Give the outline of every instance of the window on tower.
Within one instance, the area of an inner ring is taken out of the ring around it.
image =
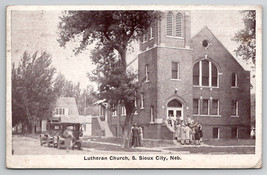
[[[149,82],[149,72],[148,65],[149,64],[145,65],[145,82]]]
[[[182,37],[182,14],[180,13],[179,12],[176,16],[176,36],[178,37]]]
[[[144,109],[144,93],[141,93],[140,98],[140,109]]]
[[[167,28],[167,36],[173,36],[173,16],[172,12],[168,12],[167,15],[167,26],[166,24]]]
[[[180,71],[179,68],[180,70],[180,66],[179,62],[172,62],[172,75],[171,79],[180,79]]]

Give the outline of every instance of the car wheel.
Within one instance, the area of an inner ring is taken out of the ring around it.
[[[79,150],[81,150],[81,143],[77,142],[79,143],[76,143],[78,151]]]
[[[62,147],[60,146],[61,144],[59,140],[59,137],[57,140],[57,148],[60,149]]]
[[[53,140],[53,147],[56,148],[58,142],[55,142],[58,140],[57,137],[54,137]]]

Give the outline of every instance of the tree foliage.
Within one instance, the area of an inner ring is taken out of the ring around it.
[[[254,10],[246,10],[241,12],[243,15],[244,29],[241,30],[236,33],[233,39],[233,41],[234,41],[239,44],[238,48],[235,50],[233,51],[237,54],[236,55],[243,58],[243,60],[250,61],[252,61],[253,64],[255,64],[256,56],[256,28],[255,30],[256,24],[256,11]]]
[[[85,108],[91,107],[94,101],[95,103],[96,99],[93,95],[92,92],[88,86],[86,89],[81,89],[80,84],[80,83],[75,84],[72,81],[66,80],[65,76],[63,74],[59,73],[55,79],[54,82],[54,91],[57,97],[57,98],[62,97],[71,97],[75,98],[77,104],[78,110],[80,115],[84,115],[95,114],[95,110],[91,108],[93,110],[91,111],[87,111]]]
[[[25,51],[17,68],[15,68],[15,64],[13,62],[12,73],[12,120],[13,126],[19,122],[27,121],[31,126],[33,133],[36,122],[41,119],[45,119],[52,116],[52,108],[55,101],[55,96],[53,92],[52,81],[53,76],[55,72],[55,68],[51,67],[51,56],[46,52],[41,53],[39,56],[36,51],[32,56]]]
[[[94,41],[97,41],[98,45],[104,45],[111,49],[110,51],[114,50],[114,49],[118,51],[121,57],[122,64],[126,67],[126,50],[130,43],[134,40],[138,39],[148,28],[159,15],[159,13],[154,11],[67,11],[61,18],[60,17],[61,21],[59,25],[60,33],[59,32],[60,39],[58,40],[61,46],[65,46],[65,44],[73,39],[81,38],[79,47],[75,48],[74,52],[78,53],[84,50],[86,46],[90,44]]]
[[[112,107],[113,105],[122,104],[126,107],[126,117],[124,125],[124,138],[128,137],[134,110],[135,110],[134,101],[136,97],[136,91],[138,87],[138,83],[136,81],[136,74],[127,70],[126,59],[127,49],[131,46],[131,42],[138,39],[142,35],[147,32],[148,28],[153,24],[155,20],[160,18],[160,13],[156,11],[116,11],[68,11],[63,14],[59,26],[60,31],[59,33],[60,39],[58,40],[61,46],[65,47],[66,43],[79,39],[79,46],[73,50],[77,54],[84,50],[90,44],[94,42],[96,43],[95,49],[92,52],[91,60],[97,65],[97,69],[89,76],[94,80],[98,82],[99,86],[100,97],[108,100]]]

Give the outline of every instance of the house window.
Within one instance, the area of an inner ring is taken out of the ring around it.
[[[155,122],[154,113],[154,106],[151,106],[150,115],[150,122],[154,122],[153,123]]]
[[[117,116],[117,109],[116,109],[112,112],[112,116]]]
[[[193,114],[199,114],[199,108],[200,110],[199,105],[199,99],[193,99]]]
[[[238,116],[238,101],[232,100],[231,105],[231,115],[234,116]]]
[[[207,99],[203,99],[202,102],[202,109],[201,114],[204,115],[208,115],[209,113],[208,114],[209,108],[209,100]]]
[[[219,100],[215,99],[212,99],[211,102],[211,109],[210,114],[213,115],[219,115]]]
[[[55,110],[55,114],[58,115],[66,115],[65,109],[63,108],[56,108]]]
[[[218,139],[219,139],[219,137],[220,133],[219,128],[213,128],[213,138]]]
[[[180,66],[179,62],[172,62],[172,79],[179,79],[180,78],[179,75],[180,77],[179,73],[180,75],[180,71],[179,68],[180,70]]]
[[[236,73],[232,73],[231,80],[231,86],[233,87],[237,87],[237,74]]]
[[[180,13],[179,12],[176,16],[176,36],[178,37],[182,37],[182,14]]]
[[[144,109],[144,93],[141,93],[140,98],[140,109]]]
[[[121,115],[124,116],[126,115],[126,110],[125,106],[122,106],[121,109]]]
[[[218,70],[216,66],[211,62],[207,60],[201,60],[194,65],[193,70],[193,85],[199,86],[214,87],[218,87]]]
[[[155,35],[155,26],[153,24],[150,28],[150,39],[153,39]]]
[[[166,24],[167,29],[166,27],[167,33],[166,31],[167,35],[168,36],[173,36],[173,28],[172,30],[173,26],[173,14],[170,12],[168,12],[167,15],[167,26]]]
[[[61,107],[59,110],[59,113],[60,115],[64,113],[61,111],[63,111]]]
[[[149,74],[148,65],[149,64],[145,65],[145,82],[149,82]]]
[[[147,34],[145,34],[147,33],[143,34],[143,43],[147,41]]]

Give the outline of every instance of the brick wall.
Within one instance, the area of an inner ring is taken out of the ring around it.
[[[219,111],[220,117],[213,117],[203,116],[199,117],[195,116],[194,119],[199,120],[205,127],[205,124],[208,129],[210,125],[222,127],[221,132],[221,138],[227,138],[231,137],[231,126],[235,126],[243,130],[248,130],[243,128],[247,128],[250,124],[250,77],[249,72],[245,71],[236,60],[225,48],[215,36],[211,32],[208,28],[205,28],[191,40],[191,46],[193,50],[193,63],[195,63],[202,59],[207,55],[207,59],[216,65],[221,75],[219,75],[219,88],[207,88],[193,87],[193,98],[197,98],[210,99],[211,96],[214,99],[219,99],[220,107],[219,106],[220,112]],[[238,110],[239,117],[231,117],[231,100],[238,100],[239,112]],[[238,88],[232,88],[231,85],[232,73],[237,73],[237,82]],[[206,51],[201,43],[206,38],[211,44]],[[243,137],[248,136],[247,131],[245,131],[239,134]],[[205,129],[207,134],[209,134],[209,131]]]
[[[192,50],[188,49],[161,48],[158,48],[158,75],[157,80],[158,78],[157,89],[158,89],[157,96],[158,101],[157,108],[158,118],[167,118],[167,103],[173,99],[179,100],[183,105],[183,116],[192,115],[192,93],[193,95],[192,88],[192,71],[191,67],[192,63],[192,59],[191,56]],[[180,79],[176,80],[171,80],[172,61],[179,62],[180,64]],[[175,89],[177,90],[175,94]]]
[[[140,97],[138,104],[139,108],[138,109],[138,113],[140,117],[139,121],[141,122],[139,123],[149,123],[150,121],[150,114],[151,106],[154,106],[154,112],[155,110],[156,112],[157,102],[157,52],[157,48],[154,48],[150,50],[140,54],[138,58],[138,74],[139,82],[142,82],[142,85],[139,91],[139,94],[143,93],[144,95],[144,109],[140,109]],[[148,65],[149,75],[149,82],[145,82],[144,80],[145,76],[145,65]],[[154,113],[155,118],[157,117],[157,113],[155,112]]]

